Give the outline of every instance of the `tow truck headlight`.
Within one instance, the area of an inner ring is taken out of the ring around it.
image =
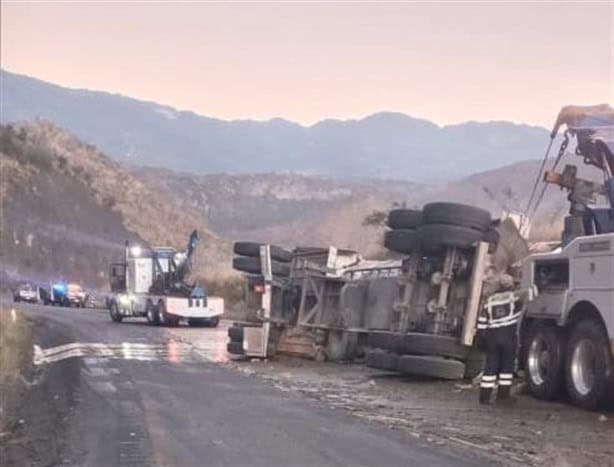
[[[130,247],[130,252],[131,256],[135,257],[139,257],[140,256],[142,252],[142,248],[138,245],[132,245],[134,246]]]
[[[120,304],[126,306],[130,305],[131,300],[130,296],[126,295],[121,295],[119,298],[119,300]]]

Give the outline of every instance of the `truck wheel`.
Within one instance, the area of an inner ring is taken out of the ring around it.
[[[238,342],[232,341],[227,344],[227,352],[231,354],[238,355],[242,355],[245,353],[243,347],[243,342]]]
[[[241,256],[260,258],[260,247],[264,244],[253,242],[235,242],[233,249],[234,253]],[[292,253],[280,247],[274,245],[270,245],[270,252],[272,260],[279,261],[279,262],[288,263],[292,260]]]
[[[149,324],[155,326],[159,325],[160,323],[159,313],[157,308],[152,304],[154,303],[149,302],[146,306],[146,317]]]
[[[416,231],[419,237],[422,246],[425,251],[432,252],[437,252],[447,247],[468,248],[483,238],[483,233],[475,229],[463,226],[440,224],[426,224],[419,227]]]
[[[490,212],[482,209],[462,204],[445,202],[436,202],[427,204],[423,208],[424,224],[445,224],[465,227],[477,230],[483,232],[487,230],[491,222]]]
[[[234,325],[228,328],[228,336],[232,342],[233,341],[242,342],[244,334],[243,327]]]
[[[384,370],[391,371],[398,371],[399,356],[393,353],[387,352],[383,350],[379,349],[365,349],[365,364],[367,367]]]
[[[208,327],[216,328],[219,324],[220,320],[219,316],[217,316],[206,320],[206,323]]]
[[[394,209],[389,212],[387,224],[391,229],[414,229],[423,223],[423,214],[421,210],[405,209]]]
[[[121,323],[123,318],[116,303],[112,303],[109,310],[110,310],[110,316],[113,322]]]
[[[562,341],[557,330],[553,326],[542,323],[534,323],[528,330],[524,348],[524,368],[529,389],[532,394],[537,398],[545,400],[553,400],[559,395],[563,382],[563,356]]]
[[[159,325],[164,326],[173,327],[177,326],[179,322],[179,318],[169,315],[166,311],[165,303],[163,301],[159,301],[157,306],[158,312]]]
[[[403,254],[410,254],[419,250],[421,245],[420,239],[414,230],[404,229],[406,230],[394,230],[386,231],[384,235],[384,246],[388,249],[395,252]]]
[[[405,374],[420,376],[424,376],[443,379],[452,380],[462,379],[465,374],[465,364],[460,361],[433,356],[404,355],[399,358],[398,371]]]
[[[410,333],[402,334],[390,332],[370,332],[367,338],[367,345],[371,347],[384,349],[401,355],[408,354],[413,354],[432,355],[455,358],[464,360],[470,352],[471,348],[460,344],[457,338],[419,333]]]
[[[607,335],[601,324],[590,319],[586,319],[576,324],[572,331],[567,345],[566,362],[566,385],[568,394],[574,404],[588,410],[595,410],[605,404],[608,397],[612,397],[608,390],[612,380],[614,369]]]
[[[233,260],[233,268],[240,271],[253,274],[262,274],[260,260],[260,258],[252,257],[235,257]],[[271,266],[273,275],[288,277],[290,273],[290,267],[287,263],[283,263],[273,260]]]

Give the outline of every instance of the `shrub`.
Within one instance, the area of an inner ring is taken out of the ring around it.
[[[239,277],[219,277],[199,282],[203,282],[206,284],[208,292],[211,295],[223,297],[227,306],[232,307],[243,302],[245,298],[245,279],[241,276]]]

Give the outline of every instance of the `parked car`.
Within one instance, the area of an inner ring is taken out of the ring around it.
[[[38,288],[29,283],[23,283],[16,288],[13,295],[14,302],[19,302],[38,303],[39,297]]]

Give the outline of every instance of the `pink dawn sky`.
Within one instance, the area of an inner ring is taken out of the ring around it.
[[[111,91],[223,119],[284,117],[307,125],[324,118],[357,118],[382,110],[397,111],[447,124],[469,120],[509,120],[550,127],[561,105],[614,102],[614,1],[592,2],[317,2],[285,3],[281,2],[231,3],[182,2],[3,2],[1,9],[1,68],[70,87]]]

